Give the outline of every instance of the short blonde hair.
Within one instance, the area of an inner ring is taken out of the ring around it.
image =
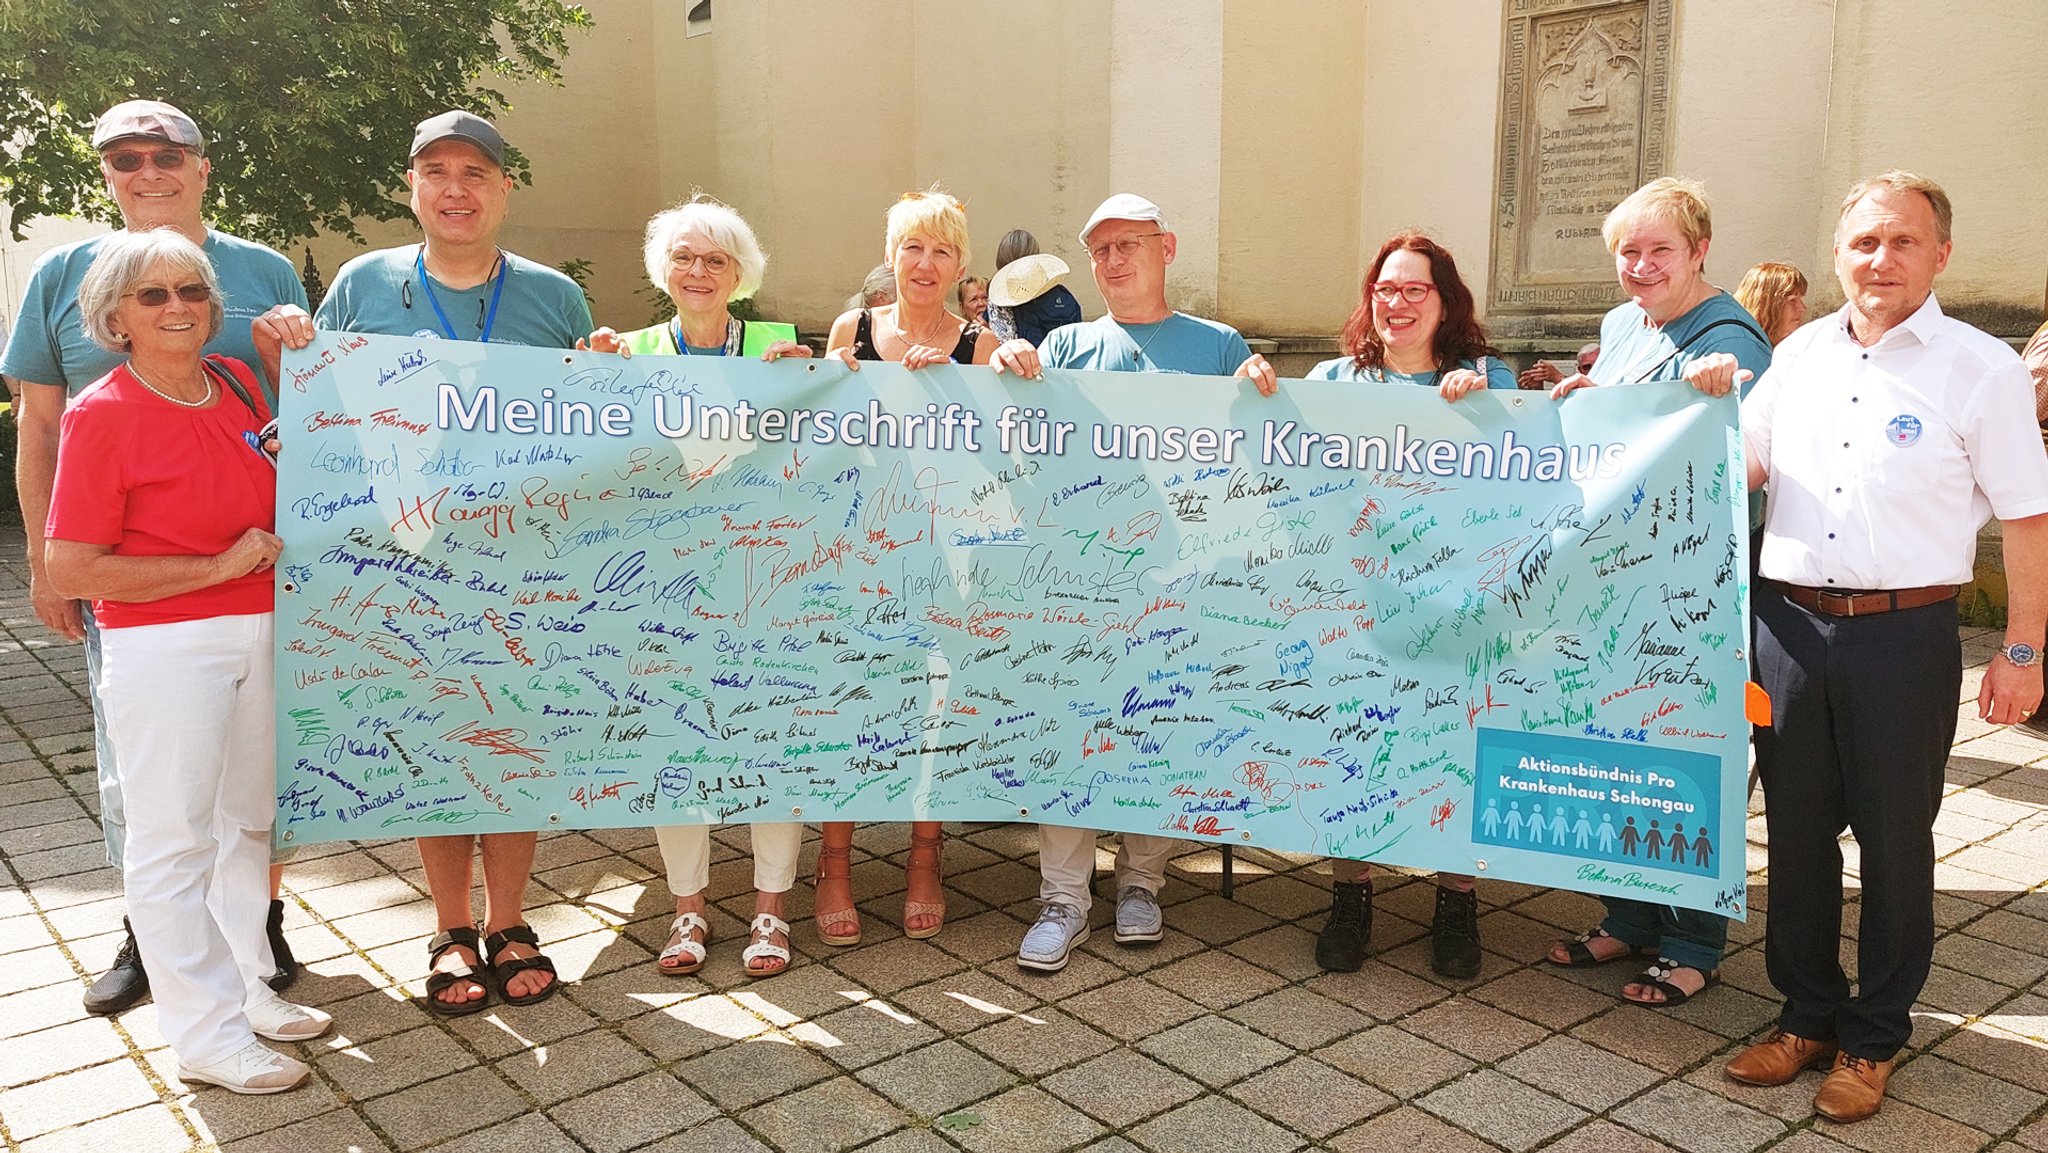
[[[1678,177],[1660,177],[1646,184],[1622,200],[1609,212],[1602,225],[1603,238],[1610,253],[1617,251],[1624,232],[1632,225],[1646,217],[1675,225],[1691,250],[1696,250],[1712,236],[1711,216],[1704,186],[1697,181]]]
[[[1754,266],[1745,273],[1735,293],[1736,299],[1756,320],[1767,336],[1775,336],[1791,301],[1807,294],[1809,285],[1802,272],[1792,264],[1777,262],[1763,262]]]
[[[1862,199],[1880,188],[1899,193],[1916,192],[1928,200],[1935,214],[1939,243],[1948,244],[1951,240],[1953,217],[1952,205],[1945,191],[1934,180],[1906,170],[1894,169],[1859,181],[1849,191],[1841,204],[1835,234],[1836,244],[1841,240],[1843,224],[1850,213]]]
[[[128,352],[133,346],[128,335],[115,333],[111,322],[123,299],[134,292],[136,284],[161,260],[176,272],[191,275],[210,288],[208,344],[220,334],[224,321],[224,307],[217,275],[203,248],[173,228],[162,227],[133,232],[114,232],[98,243],[92,264],[79,287],[78,298],[84,332],[94,344],[113,352]]]
[[[680,236],[694,227],[701,230],[738,263],[740,277],[731,299],[742,300],[751,296],[760,288],[768,258],[750,226],[734,209],[705,194],[698,193],[685,202],[658,213],[647,224],[643,254],[648,274],[654,286],[666,290],[669,253]]]
[[[964,269],[969,265],[971,256],[968,223],[963,203],[935,184],[929,190],[907,192],[888,210],[885,243],[885,261],[892,264],[897,249],[904,240],[913,235],[920,235],[954,246],[958,253],[960,266]]]

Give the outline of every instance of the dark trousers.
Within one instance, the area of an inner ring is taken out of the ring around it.
[[[1754,651],[1760,683],[1772,700],[1772,725],[1755,731],[1757,762],[1766,797],[1769,871],[1766,955],[1769,978],[1786,999],[1778,1025],[1801,1038],[1836,1040],[1847,1054],[1873,1060],[1891,1059],[1911,1036],[1910,1010],[1927,977],[1933,953],[1933,824],[1941,804],[1945,767],[1956,730],[1962,673],[1955,601],[1866,617],[1842,618],[1810,613],[1764,582],[1753,595]],[[1862,897],[1855,995],[1838,959],[1843,893],[1838,835],[1847,827],[1860,847]]]

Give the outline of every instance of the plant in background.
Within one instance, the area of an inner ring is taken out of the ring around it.
[[[306,294],[310,309],[317,310],[324,299],[327,290],[322,276],[315,262],[311,248],[307,246],[300,276],[301,284]]]
[[[138,96],[168,100],[192,116],[206,135],[212,164],[210,220],[225,230],[281,248],[323,230],[363,241],[353,221],[405,217],[401,155],[417,121],[455,106],[491,115],[510,106],[493,81],[541,79],[558,83],[569,29],[591,26],[584,7],[555,0],[120,0],[5,0],[0,3],[0,119],[8,136],[0,154],[0,199],[11,205],[14,237],[36,216],[86,216],[118,224],[118,212],[104,192],[89,140],[94,119],[106,106]],[[524,158],[512,153],[507,165],[521,182],[530,182]]]
[[[573,258],[560,262],[556,268],[575,283],[582,291],[588,305],[594,308],[596,303],[589,291],[589,280],[594,270],[594,261],[586,258]]]
[[[11,403],[0,415],[0,524],[21,525],[21,513],[15,482],[17,428],[14,408]]]

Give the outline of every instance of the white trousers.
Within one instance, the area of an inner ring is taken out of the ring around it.
[[[710,825],[658,826],[655,831],[672,895],[680,898],[702,893],[709,885]],[[750,825],[756,890],[767,893],[784,893],[794,885],[803,828],[798,822],[769,822]]]
[[[102,630],[102,694],[126,806],[124,881],[129,915],[147,970],[163,1036],[188,1066],[221,1061],[254,1040],[243,1006],[269,993],[261,979],[272,969],[265,936],[276,783],[272,613]]]
[[[1068,904],[1085,914],[1091,907],[1097,831],[1089,829],[1040,824],[1041,901]],[[1115,862],[1117,888],[1132,884],[1156,895],[1164,884],[1166,864],[1177,842],[1175,838],[1145,834],[1123,833]]]

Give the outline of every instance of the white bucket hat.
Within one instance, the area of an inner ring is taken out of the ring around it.
[[[992,305],[1003,307],[1015,307],[1034,300],[1062,282],[1070,272],[1069,266],[1057,256],[1041,253],[1020,258],[1003,267],[992,276],[988,285],[989,300]]]

